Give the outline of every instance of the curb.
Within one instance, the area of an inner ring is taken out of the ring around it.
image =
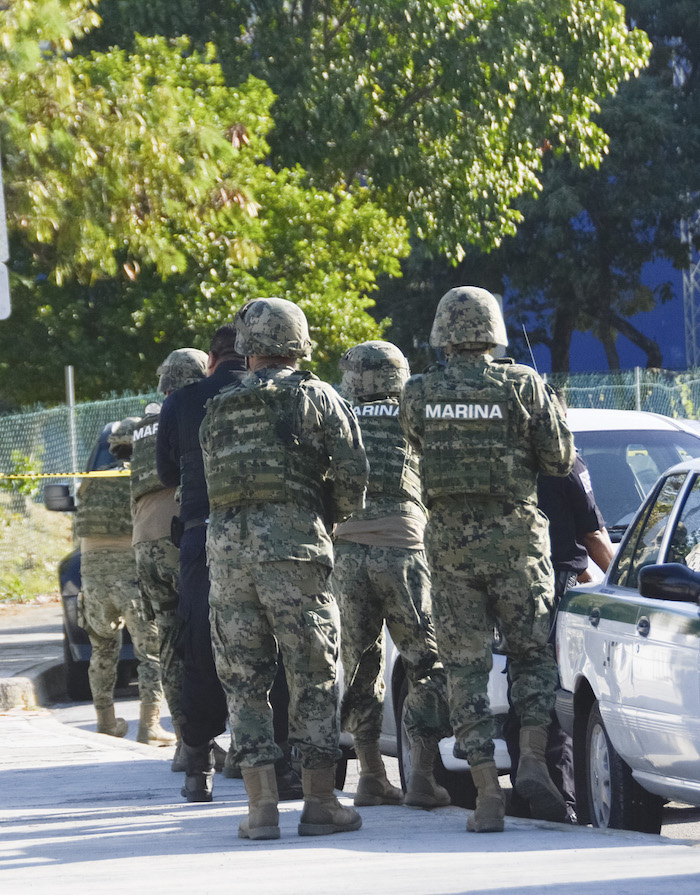
[[[0,711],[4,712],[16,707],[30,708],[52,704],[56,698],[65,692],[65,675],[63,663],[52,660],[36,666],[31,677],[19,675],[7,678],[0,678]]]

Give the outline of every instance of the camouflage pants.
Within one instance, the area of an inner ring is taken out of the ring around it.
[[[402,657],[408,681],[406,724],[410,739],[419,738],[431,745],[451,733],[446,695],[445,673],[439,661],[431,614],[430,577],[424,552],[391,547],[372,546],[340,541],[336,545],[333,585],[341,610],[341,654],[345,677],[345,688],[341,705],[341,722],[343,729],[353,733],[356,745],[365,746],[379,742],[384,700],[384,621]]]
[[[172,718],[179,723],[181,716],[181,698],[183,661],[175,650],[180,628],[180,621],[178,613],[178,601],[179,551],[168,536],[155,540],[141,542],[135,545],[136,565],[146,616],[155,620],[159,637],[159,654],[163,687]]]
[[[232,737],[237,747],[234,761],[244,767],[270,764],[283,755],[275,743],[269,693],[276,675],[278,644],[285,666],[289,690],[289,743],[298,749],[305,768],[322,768],[331,766],[340,758],[336,669],[338,656],[338,610],[327,583],[330,569],[318,563],[292,560],[281,560],[256,563],[210,562],[210,621],[217,671],[227,696]]]
[[[83,610],[85,625],[92,647],[89,669],[89,678],[95,709],[103,709],[112,705],[121,639],[120,630],[126,624],[131,635],[138,662],[139,695],[142,703],[159,704],[163,695],[160,676],[160,665],[158,657],[158,633],[154,622],[145,618],[136,576],[136,568],[133,550],[95,550],[82,553],[81,570],[84,599]]]
[[[451,720],[456,739],[455,754],[474,764],[493,758],[493,737],[499,732],[489,708],[487,686],[492,664],[493,627],[498,624],[505,638],[512,684],[511,699],[523,725],[548,726],[557,682],[557,670],[551,646],[547,642],[554,589],[547,520],[534,505],[478,505],[471,508],[439,505],[433,506],[425,537],[432,574],[433,610],[440,656],[447,673]]]

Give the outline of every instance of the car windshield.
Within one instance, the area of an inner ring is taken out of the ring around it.
[[[644,498],[664,471],[674,464],[700,455],[700,438],[681,431],[643,430],[586,431],[574,433],[576,445],[589,468],[596,500],[608,528],[612,531],[626,529]]]

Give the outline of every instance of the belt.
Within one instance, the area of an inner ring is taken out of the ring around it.
[[[183,531],[187,531],[200,526],[208,524],[209,518],[200,517],[195,519],[188,520],[184,522],[182,527]]]

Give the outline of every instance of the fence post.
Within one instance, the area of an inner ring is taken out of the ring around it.
[[[641,409],[641,369],[638,365],[635,368],[635,388],[636,408],[639,412]]]
[[[77,440],[75,414],[74,370],[73,365],[65,366],[65,378],[66,398],[69,411],[70,452],[71,460],[71,472],[77,472]]]

